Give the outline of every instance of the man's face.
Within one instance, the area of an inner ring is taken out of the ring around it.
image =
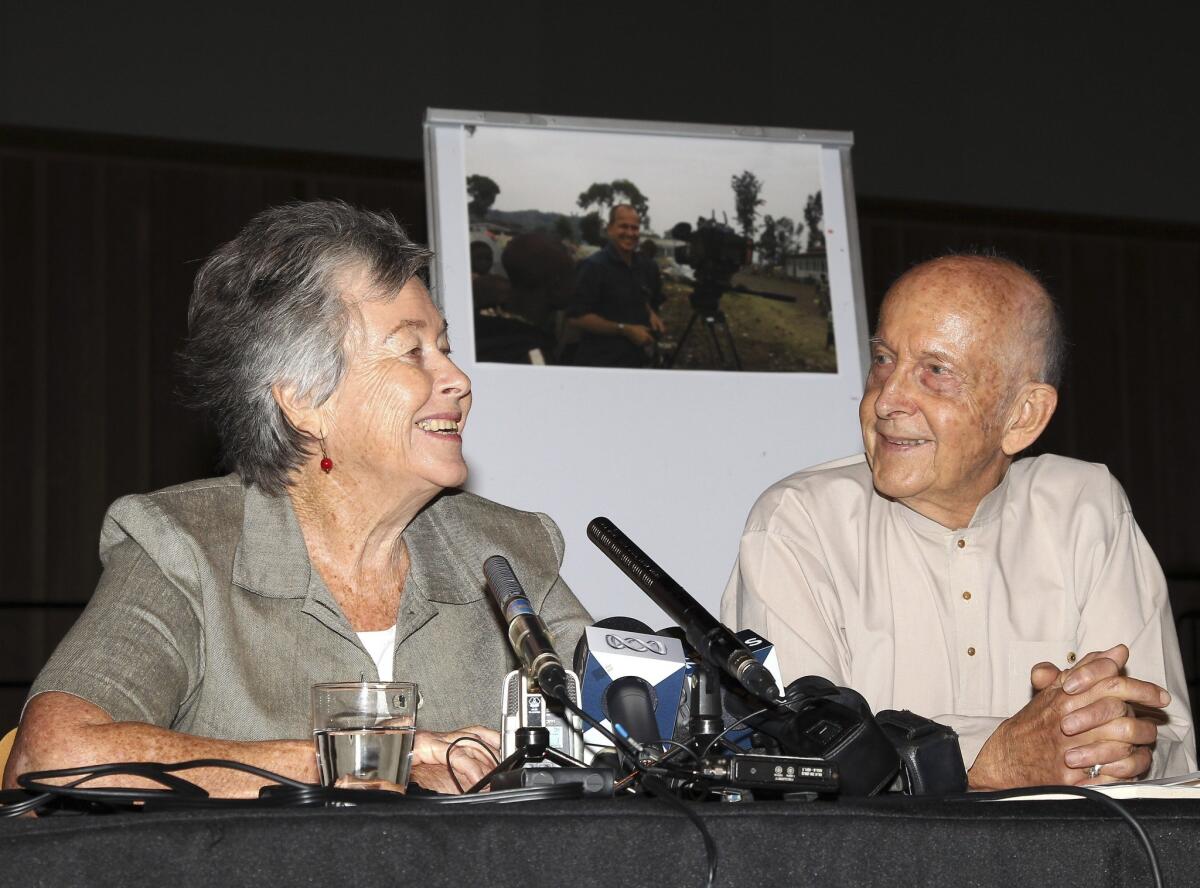
[[[608,239],[622,255],[630,258],[638,246],[640,231],[640,217],[636,211],[628,207],[617,207],[613,219],[606,229]]]
[[[1010,379],[1002,353],[1011,340],[1003,300],[987,297],[974,277],[957,270],[934,267],[901,280],[884,300],[877,335],[871,342],[871,368],[859,411],[864,443],[876,490],[949,527],[965,526],[982,498],[1000,482],[1008,460],[1002,449],[1003,422]]]

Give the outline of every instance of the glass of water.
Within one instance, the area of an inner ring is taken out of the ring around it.
[[[311,691],[312,727],[317,749],[317,757],[321,781],[324,786],[351,786],[386,782],[405,787],[408,781],[411,755],[416,725],[417,684],[404,682],[361,682],[316,684]]]

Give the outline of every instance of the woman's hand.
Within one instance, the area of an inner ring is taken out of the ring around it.
[[[461,792],[449,773],[451,767],[464,790],[477,782],[494,768],[499,758],[500,736],[496,730],[476,725],[455,731],[443,733],[417,730],[415,735],[412,753],[412,769],[410,779],[427,789],[450,794]]]

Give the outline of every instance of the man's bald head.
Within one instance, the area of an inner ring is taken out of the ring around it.
[[[1006,366],[1011,382],[1018,385],[1028,381],[1044,382],[1057,388],[1060,384],[1065,361],[1066,344],[1059,312],[1056,304],[1042,283],[1033,273],[1009,259],[987,254],[950,254],[918,264],[901,276],[890,288],[881,308],[881,317],[890,300],[918,288],[938,292],[949,300],[970,302],[993,321],[992,330],[998,357]]]
[[[967,526],[981,499],[999,483],[1013,458],[1037,439],[1055,411],[1063,348],[1061,329],[1053,302],[1034,276],[1014,262],[990,256],[953,254],[918,265],[893,284],[881,307],[878,327],[871,343],[871,367],[860,408],[864,444],[877,491],[950,528]]]
[[[620,217],[625,216],[638,219],[639,224],[641,216],[637,209],[632,205],[628,203],[619,203],[611,206],[608,216],[607,224],[610,226],[617,222]]]

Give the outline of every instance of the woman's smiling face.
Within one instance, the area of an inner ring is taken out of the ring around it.
[[[462,485],[468,473],[462,453],[462,432],[471,403],[470,379],[452,362],[445,322],[421,280],[411,279],[389,300],[370,297],[367,274],[350,275],[345,297],[359,318],[348,330],[345,347],[347,366],[343,381],[324,407],[329,424],[326,446],[336,468],[369,482],[383,484],[423,481],[438,489]]]

